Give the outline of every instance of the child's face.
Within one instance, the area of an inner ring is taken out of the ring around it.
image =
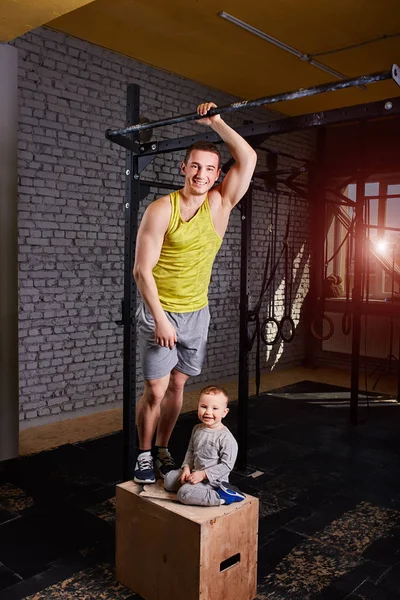
[[[227,398],[221,393],[217,394],[204,394],[200,397],[198,407],[198,418],[207,428],[218,428],[221,424],[222,419],[225,417],[229,410],[227,407]]]

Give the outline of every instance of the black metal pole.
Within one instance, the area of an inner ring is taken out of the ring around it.
[[[18,177],[17,156],[18,134],[18,49],[6,44],[0,44],[0,129],[0,257],[1,262],[0,275],[0,287],[1,291],[0,302],[0,379],[1,383],[0,402],[0,463],[18,456],[19,444],[19,410],[18,335],[18,239],[17,212],[18,200],[17,181]]]
[[[391,275],[392,279],[391,290],[391,304],[390,321],[389,344],[388,367],[388,373],[392,374],[391,373],[391,368],[393,360],[397,360],[396,359],[393,354],[394,329],[394,313],[393,309],[394,305],[394,298],[395,276],[395,245],[393,242],[392,251],[392,270]]]
[[[241,470],[245,470],[247,466],[248,438],[248,391],[249,371],[248,360],[249,350],[248,327],[249,292],[248,269],[248,261],[251,249],[252,194],[252,184],[241,202],[241,260],[240,283],[240,320],[239,343],[239,366],[238,389],[238,421],[237,425],[238,441],[238,452],[237,467]]]
[[[400,335],[399,335],[398,354],[398,362],[397,381],[397,398],[396,396],[397,402],[399,402],[400,404]],[[392,306],[392,312],[395,306]]]
[[[365,237],[364,228],[364,220],[363,215],[364,211],[365,191],[365,182],[364,177],[360,174],[357,178],[356,182],[357,186],[356,193],[355,218],[355,239],[354,262],[354,278],[352,294],[352,307],[353,311],[352,330],[351,380],[350,411],[350,423],[357,426],[358,420],[359,379],[360,359],[361,326],[362,314],[362,286],[363,264],[364,242]],[[362,148],[360,143],[360,155],[362,152]],[[362,136],[360,136],[361,141],[362,143]]]
[[[309,183],[310,189],[310,196],[312,203],[311,236],[310,286],[306,304],[305,318],[307,325],[307,334],[305,352],[305,358],[307,366],[316,367],[318,355],[321,350],[321,342],[314,337],[311,332],[311,324],[316,315],[321,313],[322,284],[324,276],[324,246],[327,233],[325,226],[326,198],[325,184],[326,184],[324,168],[326,143],[326,128],[318,130],[316,154],[316,163],[310,171]]]
[[[400,76],[399,67],[394,64],[390,70],[339,81],[326,83],[320,85],[282,93],[252,100],[246,100],[221,107],[211,109],[207,114],[211,116],[239,110],[253,108],[285,101],[292,100],[315,95],[367,84],[385,80],[392,79],[400,86]],[[115,136],[135,132],[139,132],[148,129],[200,119],[198,113],[191,113],[185,115],[159,120],[147,123],[139,123],[123,129],[115,130],[107,130],[106,135],[109,140]]]
[[[126,158],[125,215],[124,258],[124,287],[123,320],[124,329],[123,356],[123,476],[124,480],[132,479],[134,469],[136,430],[136,324],[135,318],[136,308],[136,287],[133,275],[133,269],[138,221],[138,210],[140,199],[140,182],[138,168],[138,157],[131,151],[127,149]],[[133,84],[128,86],[127,93],[127,124],[136,121],[139,117],[140,86]]]

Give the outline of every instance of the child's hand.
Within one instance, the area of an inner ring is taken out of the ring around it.
[[[189,483],[194,484],[198,483],[206,479],[206,473],[203,469],[202,471],[195,471],[191,473],[188,479]]]
[[[189,467],[185,465],[183,468],[182,475],[181,473],[180,481],[182,485],[188,481],[191,474],[190,469]]]

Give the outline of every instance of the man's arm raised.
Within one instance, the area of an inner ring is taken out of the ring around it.
[[[172,348],[176,342],[176,331],[167,318],[160,302],[154,277],[152,272],[159,259],[165,233],[168,227],[171,211],[169,197],[163,197],[149,205],[142,219],[137,236],[136,245],[135,262],[133,272],[138,289],[142,298],[148,307],[155,321],[155,338],[158,345]]]
[[[231,209],[239,202],[246,192],[249,186],[257,161],[257,155],[253,148],[233,129],[225,123],[219,115],[212,116],[201,119],[199,123],[210,126],[221,138],[226,144],[235,162],[219,187],[223,204],[228,205]],[[215,103],[210,102],[202,104],[198,108],[199,115],[205,115],[210,108],[216,107]]]

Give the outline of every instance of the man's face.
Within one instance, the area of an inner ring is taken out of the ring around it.
[[[182,163],[181,168],[181,172],[185,177],[185,186],[189,186],[190,192],[195,195],[202,195],[208,192],[212,187],[220,175],[219,160],[218,155],[212,152],[201,150],[192,150],[188,159],[187,163]]]

